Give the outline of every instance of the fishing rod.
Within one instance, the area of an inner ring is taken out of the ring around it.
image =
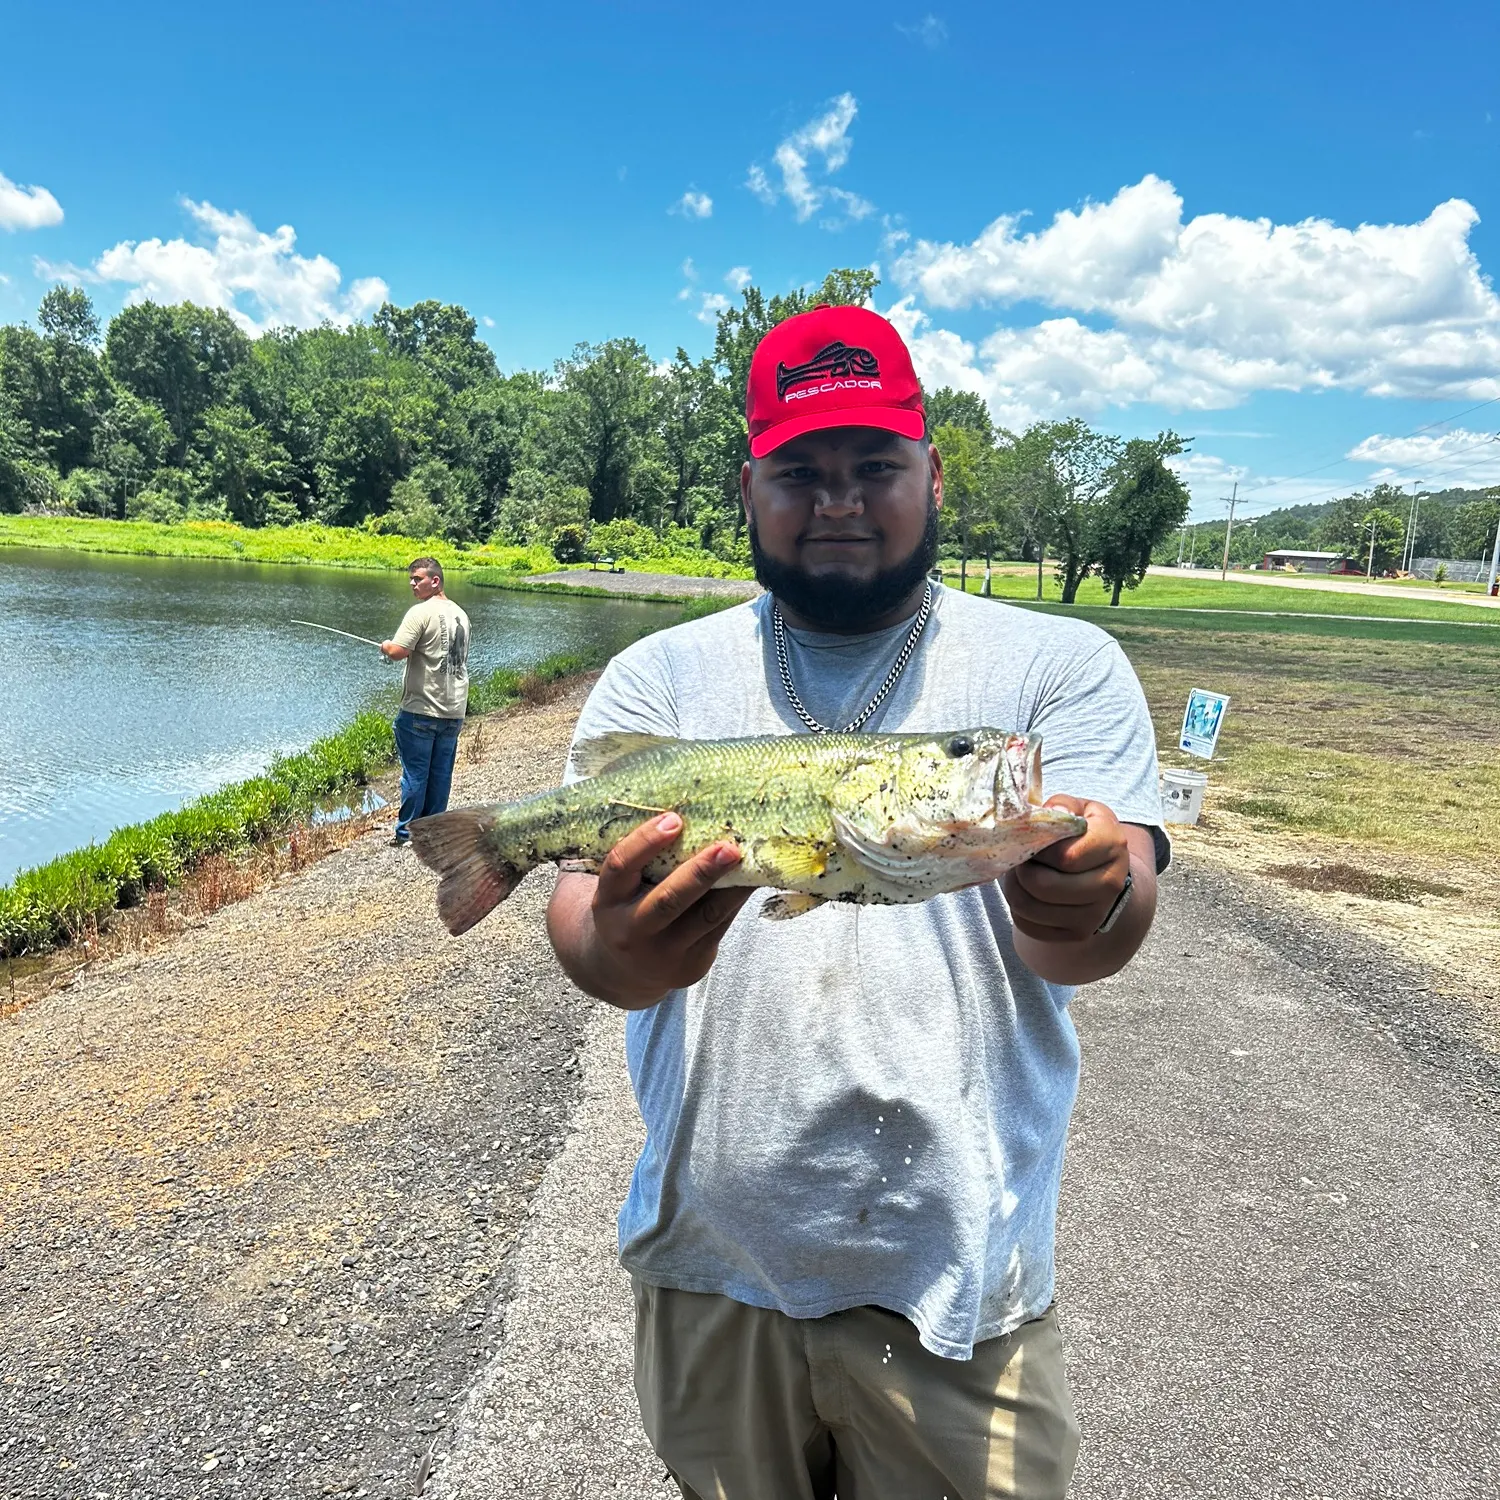
[[[373,646],[379,649],[381,643],[337,628],[305,620],[293,619],[290,623],[303,625],[337,634]]]

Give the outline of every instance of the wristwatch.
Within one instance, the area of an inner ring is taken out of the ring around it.
[[[1127,905],[1133,888],[1133,874],[1127,870],[1125,882],[1102,922],[1096,930],[1094,935],[1100,935],[1109,932]]]

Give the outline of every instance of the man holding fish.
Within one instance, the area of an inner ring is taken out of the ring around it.
[[[750,451],[740,481],[762,598],[639,641],[609,664],[580,717],[569,786],[512,808],[463,810],[413,826],[417,852],[444,875],[439,904],[451,930],[464,931],[541,861],[564,863],[547,921],[562,967],[583,990],[628,1011],[627,1060],[648,1134],[619,1223],[621,1260],[634,1279],[637,1313],[636,1383],[647,1433],[685,1496],[736,1500],[1062,1497],[1079,1442],[1053,1303],[1056,1198],[1080,1055],[1068,1009],[1073,987],[1120,971],[1148,933],[1164,863],[1153,730],[1136,677],[1113,639],[1091,625],[971,597],[931,583],[943,476],[908,350],[894,327],[869,309],[825,306],[783,322],[756,349],[746,393]]]

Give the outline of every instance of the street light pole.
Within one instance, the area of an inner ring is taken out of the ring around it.
[[[1227,523],[1223,555],[1221,565],[1221,582],[1227,577],[1227,568],[1235,505],[1237,497],[1237,481],[1235,481],[1230,502],[1230,509]]]

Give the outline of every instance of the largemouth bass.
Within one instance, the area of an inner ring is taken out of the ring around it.
[[[1041,737],[981,728],[936,734],[825,734],[722,740],[680,740],[633,734],[611,734],[576,746],[572,765],[584,780],[519,801],[458,809],[411,822],[416,854],[440,875],[438,912],[451,934],[464,933],[509,895],[527,872],[551,861],[571,870],[595,871],[618,840],[648,817],[674,810],[684,821],[680,838],[645,870],[654,882],[714,842],[734,843],[742,859],[718,884],[771,887],[781,892],[762,909],[768,917],[794,917],[828,900],[901,905],[991,880],[1048,845],[1086,830],[1082,817],[1041,804]]]

